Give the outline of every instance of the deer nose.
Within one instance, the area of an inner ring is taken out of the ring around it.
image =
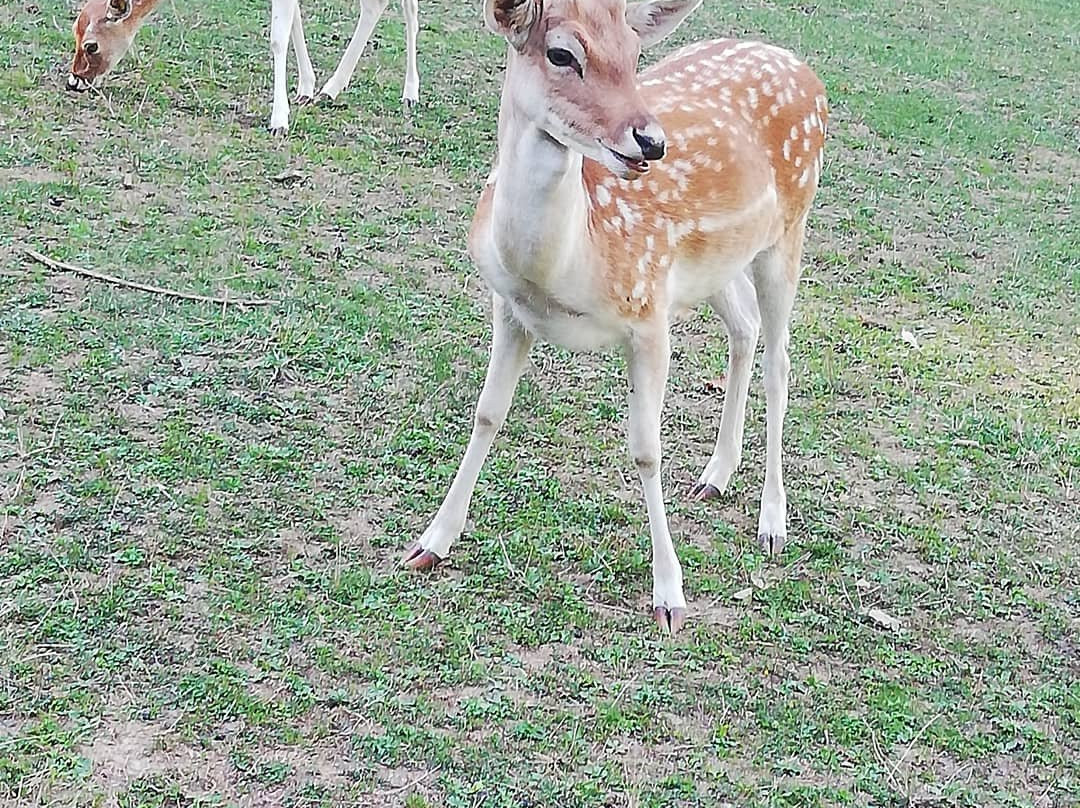
[[[99,48],[99,44],[95,41],[88,41],[84,43],[83,48],[86,53],[92,55],[98,52]]]
[[[665,137],[663,131],[653,123],[640,130],[634,127],[633,134],[634,138],[640,147],[645,160],[659,160],[665,156]]]

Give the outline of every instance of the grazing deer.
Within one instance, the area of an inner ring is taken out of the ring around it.
[[[702,0],[654,0],[626,5],[624,0],[484,0],[487,27],[509,40],[508,61],[499,114],[497,165],[480,199],[469,237],[470,253],[493,292],[493,348],[468,447],[448,494],[426,531],[401,560],[407,568],[429,569],[444,559],[464,526],[475,483],[536,337],[584,351],[618,343],[627,351],[629,376],[629,445],[644,491],[652,540],[653,614],[663,631],[677,633],[686,618],[682,573],[669,533],[661,484],[660,418],[670,359],[669,327],[676,313],[707,300],[720,314],[729,333],[729,381],[716,448],[693,493],[703,499],[720,495],[739,463],[747,392],[759,328],[764,330],[768,447],[758,535],[769,550],[777,550],[786,536],[786,502],[781,469],[781,435],[788,395],[789,319],[798,280],[806,218],[820,178],[827,112],[823,85],[811,70],[785,50],[756,42],[712,41],[689,46],[636,77],[639,50],[668,36]]]
[[[85,91],[114,67],[128,50],[138,30],[161,0],[88,0],[74,24],[75,52],[67,86],[70,90]],[[274,75],[274,96],[270,127],[272,133],[283,136],[288,130],[289,104],[286,83],[286,50],[291,38],[299,75],[297,103],[304,106],[312,101],[315,89],[315,73],[308,54],[298,0],[272,0],[270,36]],[[351,40],[335,72],[322,88],[319,96],[334,100],[348,85],[360,56],[376,24],[388,5],[388,0],[361,0],[361,13]],[[406,73],[402,101],[408,108],[418,101],[419,91],[416,51],[418,28],[418,0],[402,0],[406,31]]]

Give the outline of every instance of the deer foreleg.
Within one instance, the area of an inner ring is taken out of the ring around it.
[[[472,495],[480,472],[497,432],[505,420],[519,379],[526,363],[533,339],[512,316],[501,298],[493,295],[493,342],[486,379],[478,401],[473,430],[463,459],[447,495],[437,513],[417,544],[409,549],[402,560],[403,565],[416,569],[430,568],[446,558],[452,545],[464,528]]]
[[[630,385],[629,408],[629,447],[640,478],[647,506],[652,546],[653,596],[654,617],[663,630],[675,634],[685,622],[686,608],[681,567],[672,542],[665,510],[661,480],[661,451],[660,422],[670,359],[669,336],[665,322],[645,333],[636,333],[630,341],[628,355]]]
[[[336,70],[320,91],[320,95],[334,100],[346,87],[351,79],[358,61],[379,19],[388,5],[388,0],[361,0],[361,12],[355,30]]]
[[[403,91],[403,102],[407,108],[419,101],[419,78],[417,64],[417,41],[419,26],[418,18],[419,8],[418,0],[402,0],[405,22],[406,52],[406,72]]]
[[[297,63],[298,73],[298,88],[296,100],[299,105],[309,104],[313,99],[315,90],[315,72],[308,52],[299,5],[297,5],[291,30],[292,44]]]
[[[297,0],[272,0],[270,35],[270,45],[273,58],[273,103],[270,124],[271,134],[283,135],[288,131],[289,109],[286,68],[287,50],[294,21],[298,11]]]

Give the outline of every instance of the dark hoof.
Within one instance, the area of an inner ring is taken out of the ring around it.
[[[320,92],[315,99],[314,104],[317,106],[323,106],[323,107],[335,105],[335,98],[324,92]]]
[[[307,106],[312,104],[314,100],[311,95],[298,95],[295,99],[295,104],[300,107]]]
[[[275,138],[282,139],[286,137],[288,132],[288,126],[282,127],[270,127],[269,130],[270,135]]]
[[[759,534],[758,538],[759,544],[764,552],[768,555],[773,556],[777,556],[781,554],[786,544],[786,537],[777,535]]]
[[[698,482],[693,488],[690,495],[692,499],[700,501],[707,501],[719,498],[721,495],[721,491],[711,484]]]
[[[400,562],[403,567],[416,571],[428,571],[432,570],[441,563],[443,559],[430,551],[426,550],[418,544],[407,549]]]
[[[656,606],[653,611],[654,618],[661,631],[671,636],[675,635],[680,631],[684,624],[686,619],[686,612],[685,608],[669,608],[661,606]]]

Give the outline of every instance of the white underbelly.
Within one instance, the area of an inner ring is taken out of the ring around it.
[[[478,262],[481,273],[493,291],[505,300],[515,317],[525,329],[539,339],[577,352],[605,348],[620,342],[625,338],[625,328],[613,317],[607,317],[597,311],[598,307],[590,295],[580,292],[556,299],[534,283],[505,271],[497,260],[487,260],[482,263]]]
[[[509,299],[509,304],[515,316],[526,330],[545,341],[575,351],[590,351],[609,347],[623,340],[623,331],[586,314],[561,312],[541,311],[533,301],[528,301]]]
[[[716,296],[739,274],[747,270],[760,252],[768,248],[766,244],[757,244],[747,248],[745,252],[735,255],[708,257],[695,260],[680,258],[674,262],[667,278],[667,292],[670,312],[674,313],[694,308]]]

